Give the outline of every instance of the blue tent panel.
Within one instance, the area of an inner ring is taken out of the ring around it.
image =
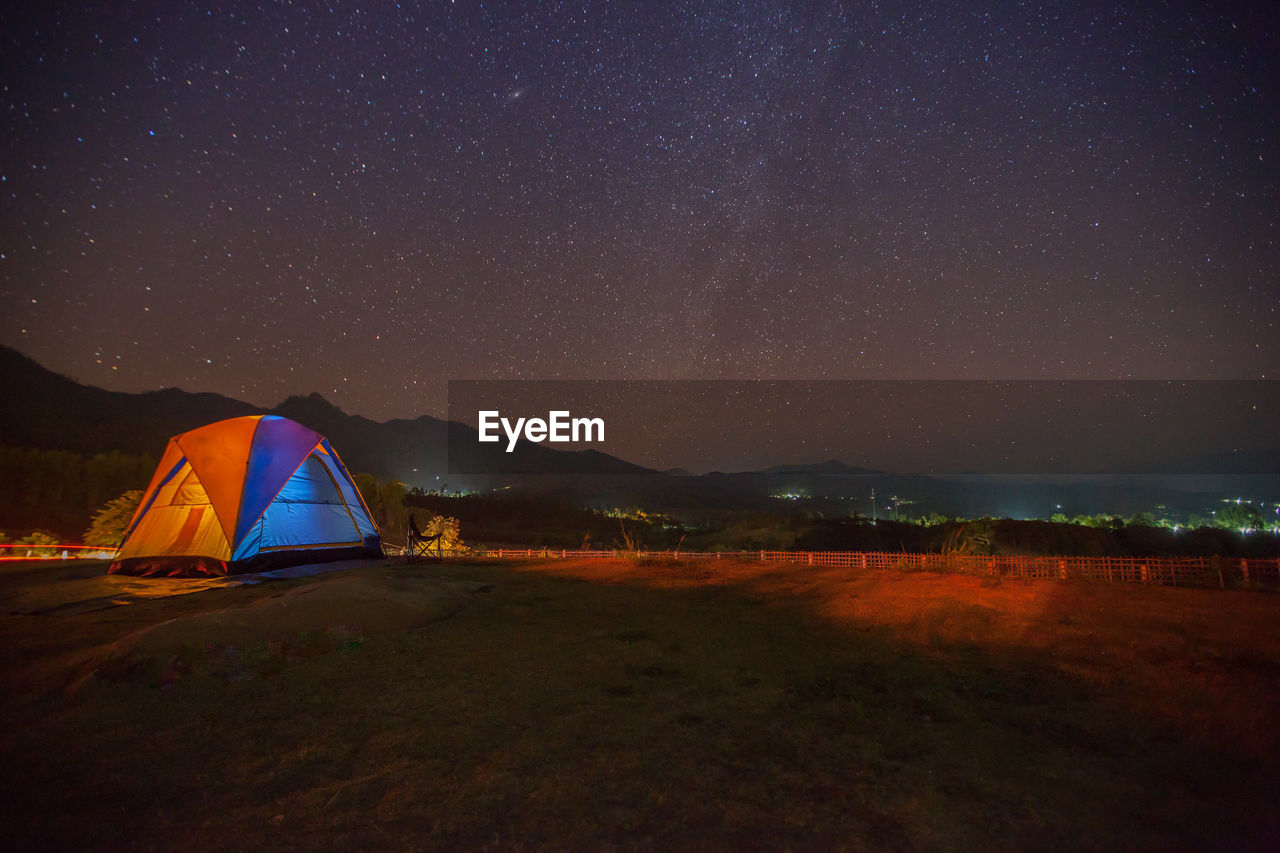
[[[354,519],[362,537],[378,536],[378,533],[371,520],[364,511],[364,504],[352,479],[341,460],[332,449],[326,439],[321,444],[330,454],[321,458],[333,474],[343,499],[351,509]]]
[[[307,456],[235,548],[232,560],[249,559],[263,552],[281,548],[300,547],[345,547],[361,545],[367,537],[378,535],[349,482],[330,456],[314,453]]]
[[[260,551],[274,548],[306,546],[311,547],[330,547],[357,546],[361,544],[361,538],[346,507],[342,505],[322,504],[295,504],[284,502],[274,502],[262,516]]]
[[[319,457],[313,454],[307,457],[297,469],[291,478],[280,490],[273,503],[279,502],[309,504],[334,504],[341,505],[345,503],[333,477]]]
[[[236,524],[235,538],[231,550],[237,551],[244,536],[310,453],[322,439],[320,435],[293,421],[279,416],[262,416],[254,432]]]

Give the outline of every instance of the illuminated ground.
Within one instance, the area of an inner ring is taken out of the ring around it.
[[[223,589],[105,609],[2,616],[4,777],[0,800],[8,847],[404,849],[418,847],[1028,849],[1274,847],[1280,825],[1276,795],[1280,724],[1280,596],[1265,593],[1006,581],[719,561],[679,564],[597,560],[422,566]],[[42,574],[0,571],[0,601],[27,600]],[[452,605],[420,608],[446,586]],[[175,618],[143,642],[134,632]]]

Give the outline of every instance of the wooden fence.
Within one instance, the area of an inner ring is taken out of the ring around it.
[[[496,549],[477,551],[476,556],[505,559],[617,557],[686,560],[740,559],[853,569],[956,573],[1001,577],[1062,580],[1077,579],[1147,583],[1178,586],[1253,587],[1280,588],[1280,558],[1168,557],[1046,556],[981,556],[911,553],[827,551],[765,551],[709,552],[664,551],[587,551],[560,549]]]

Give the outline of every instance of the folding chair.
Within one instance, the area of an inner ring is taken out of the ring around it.
[[[438,533],[432,536],[425,536],[418,527],[414,515],[410,514],[407,527],[405,555],[409,561],[417,559],[442,560],[443,556],[441,538],[443,533]]]

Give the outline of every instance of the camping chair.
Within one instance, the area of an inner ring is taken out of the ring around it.
[[[414,516],[410,513],[407,529],[405,555],[410,560],[421,558],[432,560],[438,560],[443,559],[442,542],[442,533],[438,533],[432,536],[427,536],[421,532],[416,523]]]

